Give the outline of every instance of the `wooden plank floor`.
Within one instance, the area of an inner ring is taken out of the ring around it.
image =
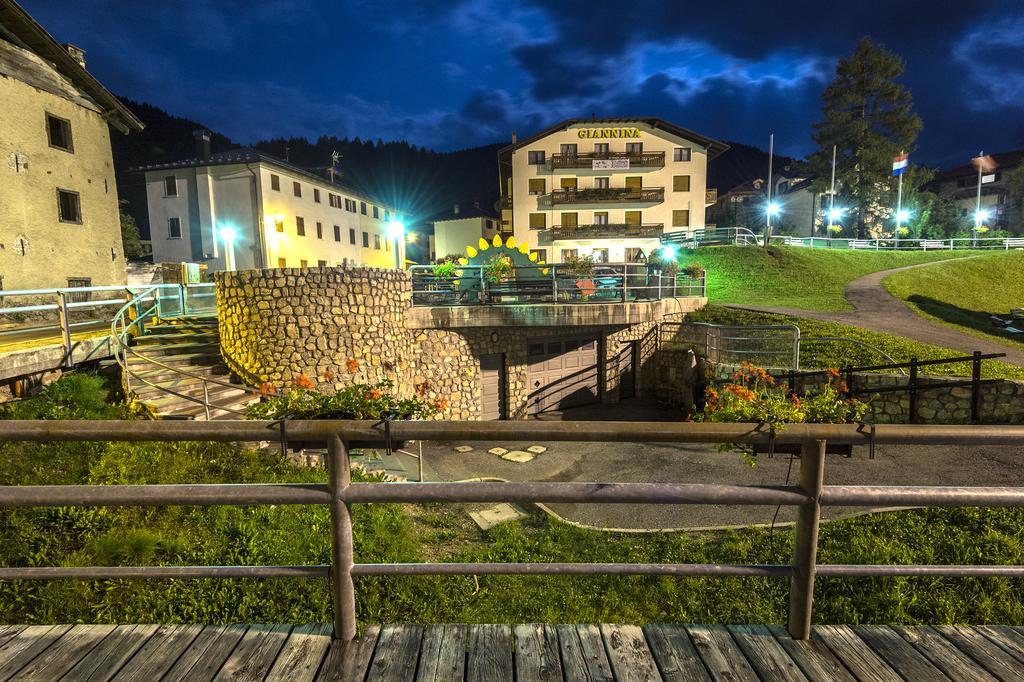
[[[142,680],[146,682],[190,680],[273,680],[414,681],[545,682],[766,680],[915,681],[1024,681],[1024,628],[1003,626],[816,626],[811,641],[795,641],[778,625],[514,625],[394,625],[368,626],[357,640],[346,645],[331,642],[329,625],[240,625],[66,625],[44,626],[0,625],[0,680]]]

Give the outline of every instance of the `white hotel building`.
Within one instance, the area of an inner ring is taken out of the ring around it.
[[[226,235],[233,234],[234,269],[250,269],[350,265],[392,268],[404,265],[404,238],[389,233],[389,221],[400,219],[394,210],[351,188],[254,149],[242,149],[210,155],[208,133],[197,131],[197,158],[133,169],[145,174],[153,258],[155,263],[204,262],[210,271],[227,269]]]
[[[499,150],[499,177],[501,185],[502,231],[513,234],[518,242],[525,242],[548,262],[563,262],[569,255],[590,255],[598,262],[635,262],[657,248],[663,234],[705,228],[705,208],[715,202],[714,190],[706,190],[707,163],[728,148],[725,144],[655,117],[611,119],[569,119]]]

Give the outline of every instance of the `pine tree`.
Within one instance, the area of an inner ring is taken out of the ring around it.
[[[861,39],[852,55],[839,60],[834,79],[822,94],[824,120],[815,124],[814,139],[820,149],[809,158],[810,167],[816,176],[816,190],[827,190],[830,177],[833,144],[837,146],[836,177],[838,195],[836,204],[845,206],[856,223],[856,234],[863,238],[870,233],[879,234],[892,216],[895,201],[896,179],[891,176],[891,162],[900,151],[912,152],[923,121],[913,112],[911,92],[895,81],[905,71],[902,59],[866,37]],[[904,194],[916,187],[917,169],[909,168],[904,178]]]

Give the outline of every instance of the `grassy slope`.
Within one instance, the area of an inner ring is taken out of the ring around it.
[[[713,303],[729,303],[782,306],[816,310],[851,310],[842,293],[846,284],[855,278],[874,272],[919,263],[972,255],[976,252],[960,251],[900,252],[835,250],[792,247],[774,247],[770,249],[751,247],[711,247],[685,253],[679,258],[682,264],[700,262],[708,271],[709,297]]]
[[[800,328],[803,341],[801,345],[801,367],[809,368],[860,366],[883,364],[889,361],[878,353],[857,344],[838,342],[813,343],[812,337],[839,337],[855,339],[880,349],[899,362],[908,361],[914,356],[921,360],[964,356],[962,352],[853,326],[798,317],[739,310],[710,305],[705,309],[687,316],[687,320],[726,324],[795,324]],[[993,361],[983,361],[982,374],[986,377],[1024,380],[1024,367]],[[969,376],[971,372],[970,363],[929,366],[927,373],[936,375]]]
[[[911,307],[924,316],[970,334],[1024,348],[1023,336],[1010,334],[993,325],[989,315],[1008,313],[1011,309],[1024,307],[1024,252],[1011,251],[993,254],[958,263],[938,264],[934,266],[895,273],[884,280],[883,284],[893,295],[906,301]]]
[[[645,577],[481,576],[469,577],[361,578],[357,580],[357,609],[363,622],[785,622],[787,586],[786,580]],[[329,561],[330,535],[326,508],[287,506],[133,509],[129,508],[0,510],[0,565],[181,564],[315,564]],[[574,561],[788,563],[792,556],[793,531],[755,529],[709,534],[607,534],[568,526],[537,515],[481,533],[458,505],[409,506],[355,505],[354,516],[357,561]],[[264,580],[102,581],[0,582],[0,622],[330,622],[330,600],[325,580]],[[135,483],[323,481],[323,470],[293,468],[274,451],[256,453],[210,443],[135,444],[75,443],[45,445],[10,443],[0,446],[0,479],[8,484],[67,483],[125,484]],[[823,563],[1024,564],[1023,510],[931,509],[869,516],[822,525],[819,560]],[[818,622],[958,623],[993,622],[1024,625],[1024,582],[1010,579],[889,579],[820,579],[814,603]],[[42,410],[30,405],[11,416],[116,417],[124,413],[93,404],[88,410],[68,405],[90,389],[81,387],[44,397]]]

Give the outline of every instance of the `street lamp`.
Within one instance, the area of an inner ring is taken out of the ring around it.
[[[405,230],[405,226],[403,222],[397,218],[390,221],[387,226],[388,235],[393,241],[395,249],[396,269],[402,270],[402,247],[404,240]]]
[[[839,220],[842,216],[844,209],[840,208],[830,208],[828,211],[828,219],[830,225],[834,223]]]
[[[766,213],[769,218],[778,216],[781,212],[781,208],[778,203],[771,202],[766,205]]]
[[[220,236],[224,243],[226,248],[226,271],[234,271],[235,267],[234,244],[237,237],[235,230],[230,226],[222,226],[219,231]]]

